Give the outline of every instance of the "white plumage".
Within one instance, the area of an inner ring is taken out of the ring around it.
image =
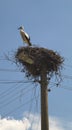
[[[20,31],[21,36],[25,44],[26,43],[27,43],[29,47],[30,45],[31,47],[30,37],[24,30],[24,28],[22,26],[18,28]]]

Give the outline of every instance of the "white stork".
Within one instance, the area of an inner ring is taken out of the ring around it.
[[[29,47],[30,46],[32,45],[30,41],[30,36],[24,31],[24,27],[22,26],[21,25],[18,29],[20,30],[20,34],[23,40],[23,42],[27,43]]]

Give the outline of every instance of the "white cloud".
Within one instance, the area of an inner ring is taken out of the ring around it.
[[[50,117],[50,130],[65,130],[63,127],[61,122],[58,118]]]
[[[27,130],[30,126],[30,125],[29,121],[25,118],[22,120],[9,119],[3,118],[5,119],[0,119],[0,130]]]
[[[34,115],[32,114],[28,115],[30,114],[26,113],[24,114],[24,118],[21,120],[12,119],[8,118],[0,119],[0,130],[17,130],[15,129],[20,130],[40,130],[41,129],[40,116],[35,114]],[[49,121],[50,130],[71,130],[72,128],[72,123],[70,122],[64,122],[67,124],[63,124],[65,123],[61,120],[55,117],[51,117],[50,116]]]

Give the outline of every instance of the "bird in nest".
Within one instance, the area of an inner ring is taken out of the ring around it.
[[[20,30],[20,34],[23,40],[23,42],[28,44],[28,46],[31,46],[32,45],[30,41],[30,36],[24,31],[24,27],[22,26],[21,25],[18,29]]]

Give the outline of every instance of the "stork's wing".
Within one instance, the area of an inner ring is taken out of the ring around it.
[[[30,36],[25,32],[24,32],[27,38],[30,40]]]
[[[30,38],[28,34],[23,31],[20,31],[21,36],[24,42],[28,44],[29,45],[31,45],[30,40]]]

